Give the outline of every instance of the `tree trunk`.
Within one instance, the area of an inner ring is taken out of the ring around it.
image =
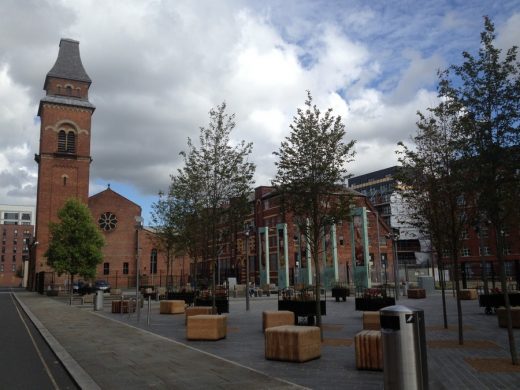
[[[508,293],[506,277],[505,270],[505,262],[503,256],[503,238],[501,233],[501,229],[496,229],[497,255],[499,261],[500,271],[500,277],[502,292],[503,293],[506,312],[507,329],[510,352],[513,365],[519,365],[518,360],[512,324],[511,307]]]
[[[441,288],[442,299],[443,315],[443,319],[444,329],[448,329],[447,315],[446,304],[445,285],[444,272],[444,267],[442,263],[442,255],[441,251],[439,251],[438,256],[438,260],[439,280]]]
[[[463,326],[462,311],[460,299],[460,285],[459,276],[460,272],[458,258],[458,254],[456,250],[454,250],[453,257],[454,261],[453,262],[454,273],[455,279],[455,294],[457,306],[458,324],[458,333],[459,345],[463,345],[464,341],[463,336]]]

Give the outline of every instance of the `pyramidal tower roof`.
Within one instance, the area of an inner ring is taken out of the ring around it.
[[[71,39],[62,39],[60,41],[59,51],[57,59],[51,70],[47,74],[45,84],[47,84],[48,77],[53,77],[86,82],[90,84],[91,80],[84,68],[81,59],[79,49],[79,42]]]

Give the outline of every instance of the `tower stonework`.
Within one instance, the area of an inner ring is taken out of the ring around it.
[[[91,81],[82,64],[79,51],[79,41],[61,38],[58,57],[52,69],[47,73],[43,89],[47,94],[41,99],[38,112],[41,122],[39,152],[35,157],[38,167],[38,178],[36,220],[36,241],[34,262],[32,272],[49,271],[44,255],[49,246],[49,222],[56,222],[58,212],[68,198],[76,198],[88,205],[91,133],[91,117],[96,107],[88,101],[88,93]]]

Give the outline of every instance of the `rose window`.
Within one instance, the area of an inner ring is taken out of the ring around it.
[[[116,228],[117,222],[117,217],[113,214],[110,212],[106,212],[101,215],[101,216],[98,221],[100,228],[105,231],[110,231]]]

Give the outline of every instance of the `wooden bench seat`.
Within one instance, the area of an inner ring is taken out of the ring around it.
[[[476,300],[477,298],[477,290],[475,289],[461,289],[459,294],[460,300]]]
[[[186,323],[187,325],[188,317],[196,315],[202,315],[215,314],[217,313],[213,313],[213,308],[210,306],[190,306],[185,309],[185,325]]]
[[[135,312],[136,306],[134,301],[124,300],[116,300],[112,301],[112,313],[127,313],[131,312],[131,313]]]
[[[160,314],[184,314],[185,312],[185,301],[183,300],[163,300],[161,301],[160,302]]]
[[[272,327],[284,325],[295,325],[295,319],[294,312],[285,310],[276,311],[274,310],[266,310],[268,311],[263,311],[262,316],[262,330],[265,331],[265,329]]]
[[[426,298],[426,290],[424,289],[419,288],[416,288],[412,289],[408,289],[407,294],[408,298],[411,299],[419,299]]]
[[[380,315],[379,311],[364,311],[363,314],[363,330],[379,330],[381,329],[380,322]]]
[[[201,314],[197,315],[187,316],[186,336],[188,340],[218,340],[226,337],[227,327],[227,316],[215,314]]]
[[[355,343],[356,369],[372,370],[383,370],[383,356],[381,335],[381,331],[373,330],[363,330],[355,335],[354,339]]]
[[[319,327],[309,326],[282,325],[265,329],[265,358],[271,360],[275,360],[299,362],[304,362],[321,357],[321,336]]]

